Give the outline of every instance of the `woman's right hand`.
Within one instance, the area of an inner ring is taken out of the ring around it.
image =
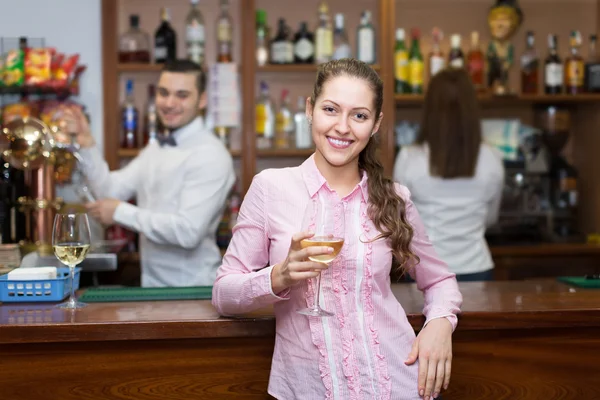
[[[288,255],[284,261],[274,266],[271,273],[271,281],[273,293],[278,293],[305,280],[317,277],[322,271],[328,268],[328,264],[308,260],[308,256],[314,256],[330,254],[333,252],[333,248],[326,246],[310,246],[302,249],[301,241],[311,237],[315,234],[307,232],[296,233],[292,238],[290,248]]]

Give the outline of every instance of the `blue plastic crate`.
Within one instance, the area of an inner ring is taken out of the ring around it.
[[[70,272],[68,267],[59,267],[57,270],[57,279],[27,280],[8,280],[8,274],[0,276],[0,302],[55,302],[64,300],[70,293],[70,280],[69,276]],[[74,285],[76,291],[79,287],[79,283],[81,268],[76,266],[74,277]]]

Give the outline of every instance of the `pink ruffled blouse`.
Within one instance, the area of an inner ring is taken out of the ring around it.
[[[266,170],[256,175],[241,207],[231,243],[225,255],[213,289],[213,303],[221,315],[238,315],[273,304],[276,318],[276,338],[268,390],[270,394],[281,400],[298,399],[420,399],[417,386],[418,362],[410,366],[404,364],[415,338],[415,334],[400,303],[396,299],[390,288],[391,248],[388,240],[368,241],[379,234],[367,213],[368,199],[366,174],[350,194],[341,199],[328,185],[316,167],[313,155],[299,167]],[[338,206],[345,216],[345,241],[341,252],[321,277],[321,306],[334,313],[333,317],[309,317],[298,314],[295,310],[312,305],[316,280],[310,280],[279,293],[273,293],[270,278],[273,265],[284,261],[288,253],[292,235],[301,231],[304,211],[310,199],[316,196]],[[421,258],[412,275],[425,297],[424,315],[427,323],[434,318],[446,317],[455,328],[462,299],[454,274],[449,272],[446,264],[438,258],[425,232],[420,218],[405,187],[397,185],[397,190],[406,201],[408,219],[415,231],[411,249]]]

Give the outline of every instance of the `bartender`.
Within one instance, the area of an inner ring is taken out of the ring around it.
[[[233,162],[228,150],[211,131],[199,113],[207,105],[206,78],[199,64],[186,60],[176,60],[166,65],[160,75],[157,87],[156,105],[159,118],[170,133],[150,143],[124,168],[111,172],[90,131],[89,124],[82,113],[75,111],[65,117],[66,124],[76,133],[83,162],[83,168],[93,192],[100,200],[87,204],[88,213],[104,225],[118,224],[140,234],[141,286],[146,287],[171,287],[212,285],[221,261],[220,251],[216,243],[216,232],[223,213],[226,199],[235,181]],[[137,206],[126,202],[135,197]]]

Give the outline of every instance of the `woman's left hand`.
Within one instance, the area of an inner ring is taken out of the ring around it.
[[[445,317],[432,319],[420,332],[416,338],[405,364],[410,365],[415,363],[418,358],[419,362],[418,381],[419,394],[426,399],[435,398],[439,395],[442,389],[446,390],[449,384],[451,372],[452,350],[452,325]]]

